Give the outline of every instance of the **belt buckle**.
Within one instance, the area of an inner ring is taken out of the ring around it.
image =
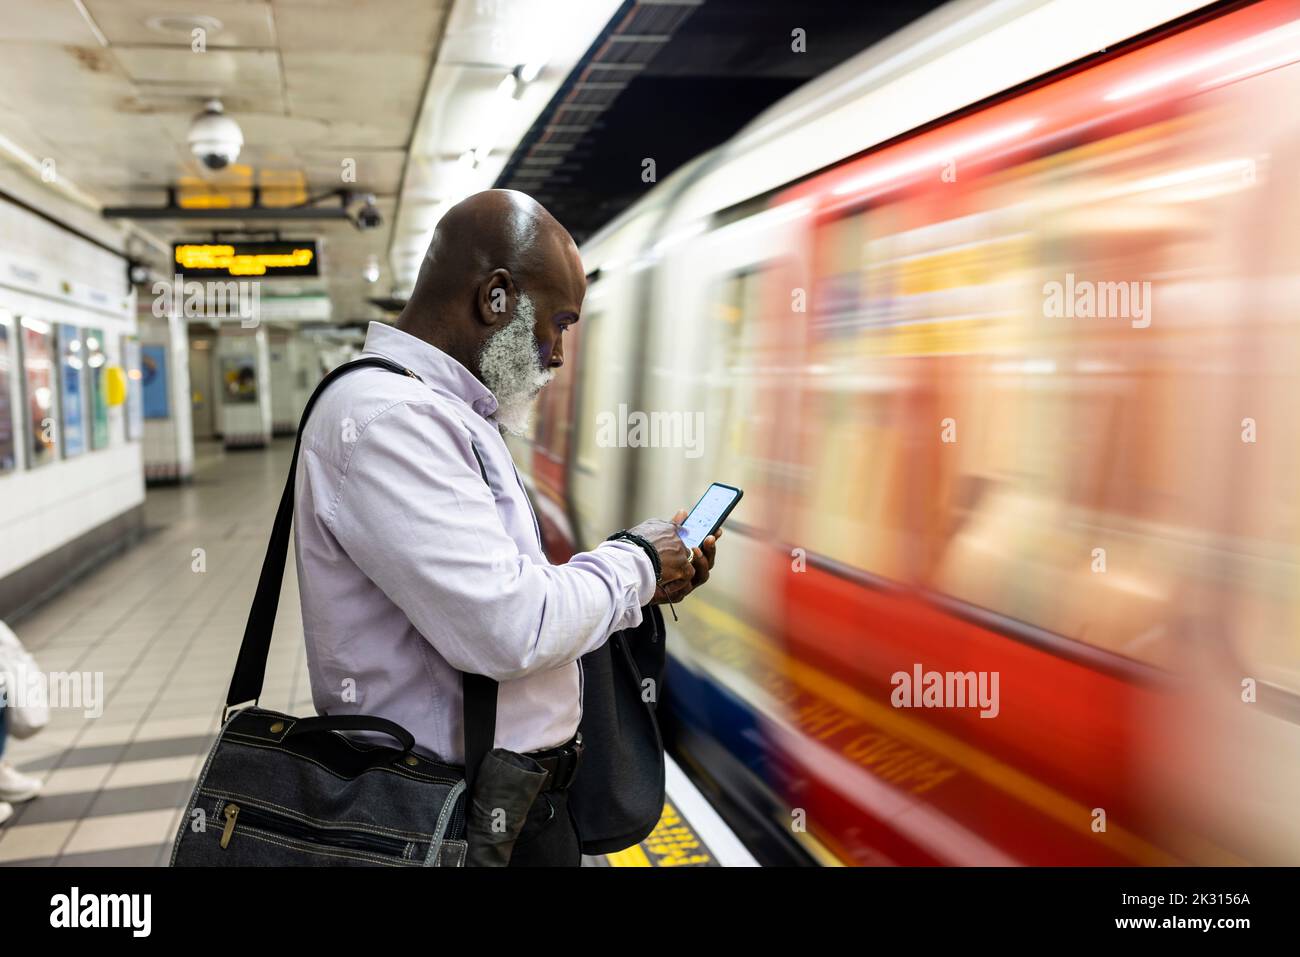
[[[582,736],[579,731],[575,736],[571,748],[565,748],[564,753],[560,755],[558,763],[563,773],[563,778],[552,783],[551,787],[557,790],[564,790],[571,786],[575,778],[583,749]]]

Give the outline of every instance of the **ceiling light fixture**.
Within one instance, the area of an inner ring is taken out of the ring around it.
[[[155,32],[167,34],[181,34],[192,36],[194,30],[202,30],[209,35],[223,30],[224,24],[219,19],[206,15],[163,14],[150,17],[145,20],[146,27]]]

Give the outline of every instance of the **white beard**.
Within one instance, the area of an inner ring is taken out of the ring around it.
[[[512,320],[485,343],[479,354],[479,370],[485,384],[497,399],[498,405],[494,418],[504,430],[518,436],[526,435],[531,425],[536,395],[554,378],[555,370],[541,366],[540,345],[535,334],[535,307],[530,297],[520,292]]]

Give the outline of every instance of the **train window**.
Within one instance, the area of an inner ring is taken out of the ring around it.
[[[1300,191],[1271,172],[1300,155],[1300,131],[1285,107],[1300,81],[1299,67],[1246,94],[1231,88],[1138,124],[983,176],[923,184],[883,205],[820,225],[813,244],[814,298],[800,410],[802,485],[797,541],[842,563],[952,596],[1004,616],[1159,666],[1171,666],[1187,653],[1186,636],[1196,621],[1233,634],[1244,658],[1277,683],[1300,690],[1300,647],[1277,636],[1295,634],[1300,602],[1276,583],[1294,575],[1300,511],[1274,477],[1300,470],[1300,428],[1285,414],[1278,442],[1246,452],[1247,407],[1267,415],[1290,406],[1298,352],[1268,289],[1300,272],[1293,229]]]
[[[761,512],[761,499],[755,473],[755,457],[760,454],[764,412],[758,397],[757,338],[760,327],[758,320],[767,272],[760,268],[750,268],[724,278],[717,292],[701,353],[710,356],[709,374],[705,377],[703,448],[695,460],[694,482],[701,487],[714,480],[735,484],[747,490],[745,514],[754,523]]]
[[[576,436],[576,452],[575,465],[579,469],[592,474],[597,470],[596,453],[596,418],[599,396],[597,391],[602,377],[598,374],[600,361],[603,324],[600,310],[589,306],[584,311],[581,319],[584,361],[575,365],[573,374],[577,376],[577,400],[575,412]]]
[[[22,336],[21,341],[26,403],[28,412],[27,430],[29,467],[41,466],[58,458],[58,438],[59,398],[57,380],[54,331],[50,323],[31,317],[23,317],[20,321]]]
[[[793,493],[792,526],[783,536],[841,564],[899,581],[911,578],[907,565],[911,531],[907,522],[910,490],[922,478],[907,459],[909,448],[915,445],[902,426],[911,397],[908,383],[913,369],[907,360],[890,358],[893,329],[899,328],[899,313],[906,274],[895,234],[900,227],[896,211],[887,207],[841,218],[822,225],[814,239],[813,293],[798,415],[793,417],[801,483]],[[877,268],[865,268],[868,251]]]
[[[536,412],[527,437],[531,444],[554,463],[562,463],[566,460],[569,442],[573,427],[572,414],[573,380],[579,365],[579,327],[574,323],[565,331],[564,346],[564,365],[539,397]]]
[[[575,379],[580,362],[582,332],[575,323],[567,330],[565,348],[565,361],[570,367],[559,395],[557,395],[556,433],[551,444],[557,463],[567,461],[575,427],[574,414],[574,404],[576,393]]]
[[[1167,535],[1171,527],[1196,535],[1209,531],[1214,519],[1191,503],[1200,496],[1177,394],[1190,401],[1197,363],[1186,350],[1200,335],[1183,313],[1152,328],[1152,278],[1165,294],[1202,281],[1218,250],[1200,241],[1223,206],[1161,198],[1164,183],[1175,182],[1194,150],[1178,120],[1165,120],[1053,154],[998,174],[971,190],[971,203],[1010,221],[1012,237],[1004,281],[990,287],[991,321],[973,340],[967,372],[943,391],[955,417],[967,427],[958,454],[940,461],[950,488],[975,486],[979,495],[963,503],[941,497],[935,504],[949,531],[936,524],[929,584],[968,602],[1123,655],[1167,667],[1176,662],[1178,620],[1189,608],[1176,568],[1187,561]],[[1161,368],[1181,352],[1187,372],[1171,379]],[[1105,303],[1078,294],[1109,289]],[[1057,294],[1071,298],[1070,310],[1053,303]]]

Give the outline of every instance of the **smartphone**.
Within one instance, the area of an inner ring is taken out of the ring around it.
[[[715,533],[742,497],[743,492],[738,488],[719,483],[712,483],[688,515],[678,530],[679,535],[688,548],[698,547],[706,537]]]

